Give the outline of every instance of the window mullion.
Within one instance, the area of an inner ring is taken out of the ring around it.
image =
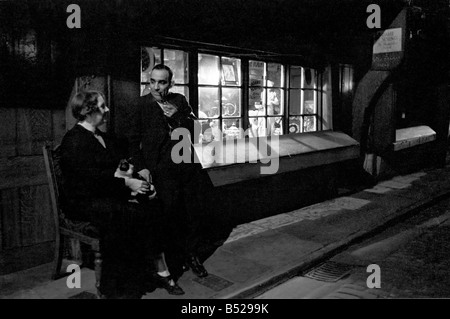
[[[250,59],[244,58],[241,61],[241,80],[242,78],[241,85],[241,111],[242,109],[241,119],[242,123],[241,124],[243,131],[247,130],[249,126],[249,118],[248,116],[249,108],[249,60]]]
[[[199,107],[198,84],[198,51],[194,49],[188,52],[188,66],[189,96],[190,104],[195,114],[199,117]]]

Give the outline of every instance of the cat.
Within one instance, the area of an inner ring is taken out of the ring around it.
[[[115,177],[124,178],[133,178],[142,180],[146,180],[136,172],[134,172],[134,166],[131,162],[131,159],[123,159],[119,161],[119,165],[114,175]],[[131,197],[129,201],[132,202],[139,202],[151,200],[156,197],[156,191],[154,186],[150,181],[150,190],[146,193],[131,192]]]

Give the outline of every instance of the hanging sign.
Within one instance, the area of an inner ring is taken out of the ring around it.
[[[391,70],[398,66],[402,60],[404,51],[403,48],[403,37],[404,37],[402,28],[393,28],[378,32],[373,46],[372,67],[373,70]]]

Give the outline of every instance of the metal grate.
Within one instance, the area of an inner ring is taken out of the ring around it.
[[[229,281],[215,275],[211,274],[210,273],[207,277],[201,278],[196,277],[192,280],[217,292],[222,290],[232,285],[234,283]]]
[[[354,267],[353,265],[344,264],[332,261],[327,261],[303,275],[305,277],[321,281],[330,282],[335,282],[342,278],[351,272]]]

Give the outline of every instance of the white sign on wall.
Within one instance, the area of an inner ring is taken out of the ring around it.
[[[373,47],[373,54],[386,53],[394,52],[398,52],[402,51],[402,28],[395,28],[389,29],[383,31],[382,35],[378,38]]]

